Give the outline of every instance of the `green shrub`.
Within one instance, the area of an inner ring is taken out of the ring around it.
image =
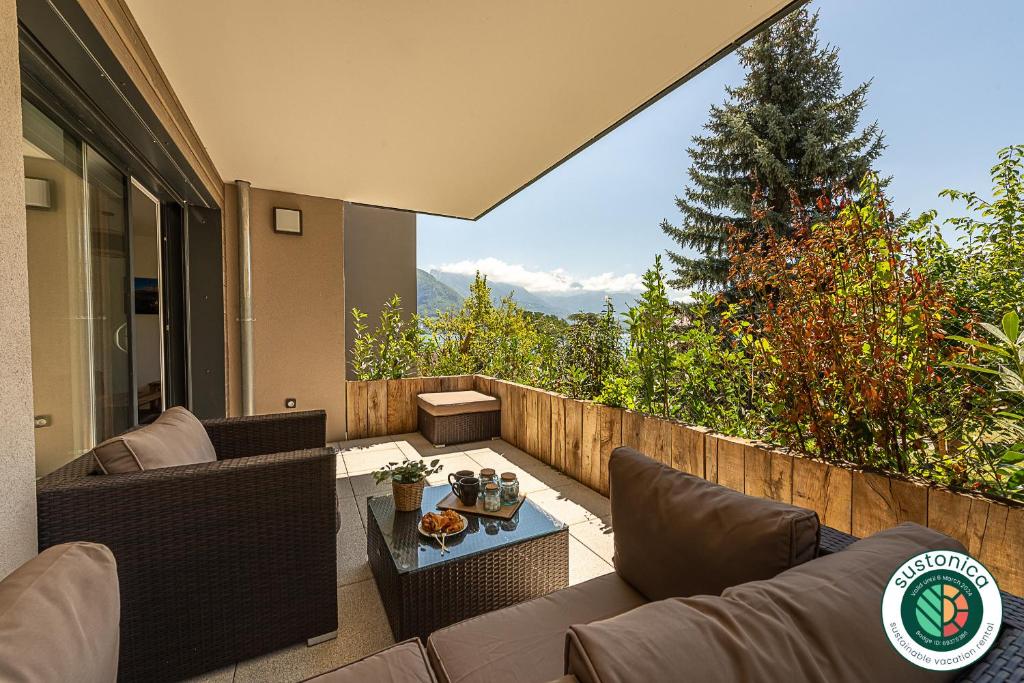
[[[415,316],[407,318],[403,316],[401,297],[396,294],[384,304],[377,327],[370,331],[364,321],[368,315],[356,308],[352,309],[355,337],[353,341],[351,365],[358,380],[397,379],[415,374],[418,353],[418,336]]]

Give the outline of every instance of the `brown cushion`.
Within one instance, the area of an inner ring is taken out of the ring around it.
[[[554,681],[564,674],[564,658],[565,636],[569,625],[603,619],[622,613],[647,601],[615,574],[608,574],[533,600],[467,620],[435,632],[428,639],[428,653],[439,677],[445,683],[513,683]]]
[[[628,448],[617,448],[611,455],[609,466],[610,499],[614,529],[614,565],[621,576],[650,600],[706,594],[716,595],[729,586],[768,578],[816,556],[819,538],[819,522],[815,512],[782,503],[751,497],[666,466]]]
[[[668,680],[709,681],[860,681],[908,683],[941,681],[955,679],[957,672],[936,673],[915,666],[898,654],[888,641],[880,614],[881,598],[885,585],[902,562],[923,551],[945,549],[963,552],[962,546],[949,537],[913,524],[904,524],[853,544],[847,550],[803,564],[769,580],[749,583],[726,590],[722,595],[672,599],[651,603],[615,618],[586,625],[573,626],[567,639],[566,669],[584,683]]]
[[[317,683],[363,683],[371,681],[375,683],[436,683],[436,678],[431,670],[424,650],[418,639],[411,639],[395,645],[333,671],[308,679]]]
[[[172,407],[160,415],[153,423],[105,441],[94,448],[94,454],[102,471],[107,474],[127,473],[173,466],[216,461],[216,454],[208,434],[200,421],[186,409],[179,407]]]
[[[433,416],[441,416],[460,415],[469,413],[488,412],[500,410],[500,403],[499,399],[474,391],[457,391],[455,392],[423,393],[417,396],[418,406]]]
[[[91,543],[71,543],[50,547],[6,577],[0,584],[0,680],[12,683],[34,683],[42,681],[75,681],[85,683],[110,683],[116,680],[119,649],[120,608],[116,565],[113,555],[105,546]]]

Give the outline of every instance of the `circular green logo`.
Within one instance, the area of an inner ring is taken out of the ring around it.
[[[901,615],[909,636],[920,645],[935,651],[946,652],[956,649],[976,634],[981,626],[983,610],[982,599],[976,586],[959,573],[942,570],[935,570],[917,577],[905,591],[901,604]]]
[[[931,550],[908,558],[894,572],[883,591],[881,609],[882,625],[891,644],[902,657],[922,668],[949,671],[965,667],[982,658],[996,642],[1002,620],[1002,601],[996,581],[982,564],[967,554],[949,550]]]

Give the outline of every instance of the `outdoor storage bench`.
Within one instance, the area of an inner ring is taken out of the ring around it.
[[[500,399],[474,391],[453,391],[449,392],[427,393],[419,394],[417,398],[419,430],[430,443],[438,446],[484,440],[500,436]]]

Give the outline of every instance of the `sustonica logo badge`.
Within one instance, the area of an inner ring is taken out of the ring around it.
[[[889,641],[904,658],[921,667],[933,670],[953,670],[968,666],[982,657],[995,642],[1002,619],[1002,602],[996,582],[982,564],[966,554],[950,551],[930,551],[910,558],[893,575],[886,586],[882,600],[882,620]]]

